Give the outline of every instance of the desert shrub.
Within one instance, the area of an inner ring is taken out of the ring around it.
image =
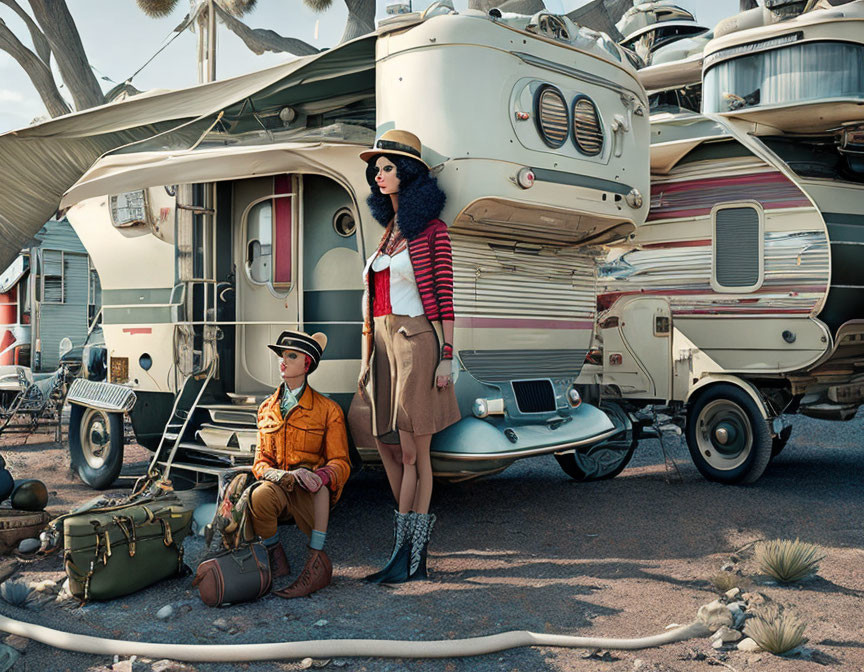
[[[819,546],[801,541],[796,537],[795,541],[787,540],[773,540],[757,544],[755,551],[755,558],[759,567],[760,571],[784,583],[795,582],[814,574],[818,569],[818,564],[825,556]]]
[[[752,618],[748,619],[744,628],[744,633],[752,639],[764,650],[777,655],[785,653],[805,643],[807,639],[803,634],[807,624],[794,613],[784,611],[775,604],[770,604],[755,611]]]
[[[737,587],[741,588],[743,576],[727,571],[721,571],[711,576],[709,579],[714,589],[720,593],[724,593],[733,588]]]

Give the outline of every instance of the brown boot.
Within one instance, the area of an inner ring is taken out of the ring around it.
[[[277,542],[278,543],[267,546],[268,555],[271,572],[271,577],[273,580],[290,574],[290,565],[283,547],[281,543]]]
[[[274,594],[287,599],[306,596],[329,585],[332,578],[332,566],[330,560],[324,551],[309,548],[309,552],[304,567],[297,579],[286,588],[275,592]]]

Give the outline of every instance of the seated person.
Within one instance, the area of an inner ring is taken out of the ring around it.
[[[310,336],[301,332],[283,331],[276,344],[268,345],[280,358],[282,385],[260,405],[258,413],[258,440],[252,472],[261,482],[252,489],[249,499],[249,513],[255,534],[263,539],[268,549],[273,579],[288,575],[290,570],[285,552],[278,540],[277,523],[292,518],[303,533],[309,537],[309,552],[302,572],[290,586],[274,593],[280,597],[291,598],[308,595],[330,584],[332,575],[332,564],[323,549],[331,509],[338,499],[350,472],[347,437],[343,413],[336,403],[313,390],[305,379],[318,365],[327,341],[326,335],[319,333]]]

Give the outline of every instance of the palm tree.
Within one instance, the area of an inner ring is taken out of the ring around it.
[[[251,28],[238,18],[251,12],[256,7],[256,0],[213,0],[219,18],[229,29],[240,37],[251,51],[257,54],[267,51],[291,53],[299,56],[317,53],[319,49],[299,39],[282,36],[272,30]],[[364,34],[374,31],[375,0],[344,0],[349,12],[341,43]],[[170,14],[178,4],[179,0],[136,0],[139,8],[150,17],[161,17]],[[326,11],[332,7],[332,0],[303,0],[306,6],[318,12]],[[203,19],[203,13],[198,15],[199,24]]]

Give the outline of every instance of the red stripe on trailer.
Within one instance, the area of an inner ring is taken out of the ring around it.
[[[150,334],[152,333],[152,328],[146,327],[139,327],[135,328],[122,328],[123,333],[128,333],[129,335]]]
[[[273,284],[289,284],[292,279],[292,196],[273,199],[274,203],[273,252]],[[289,175],[277,175],[274,181],[274,194],[286,194],[291,192],[291,179]]]

